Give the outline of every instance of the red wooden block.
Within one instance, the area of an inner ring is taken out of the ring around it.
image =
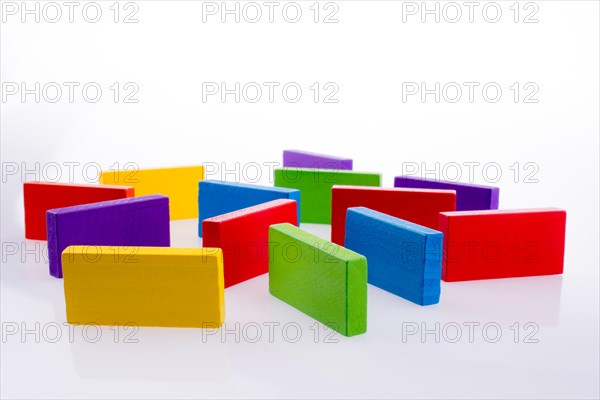
[[[365,207],[433,229],[437,229],[439,213],[443,211],[454,211],[456,204],[456,193],[452,190],[389,188],[346,186],[333,186],[332,193],[332,208],[331,231],[332,242],[344,246],[346,212],[349,207]]]
[[[91,184],[73,184],[38,182],[25,182],[23,186],[25,215],[25,236],[27,239],[42,240],[47,240],[46,229],[46,211],[50,209],[60,208],[91,203],[125,198],[134,197],[134,190],[132,187]]]
[[[441,213],[439,219],[439,229],[444,235],[444,254],[442,268],[442,279],[447,282],[486,279],[530,276],[560,274],[563,272],[565,240],[566,211],[558,209],[531,209],[527,210],[493,210],[450,212]]]
[[[280,199],[268,202],[211,218],[205,219],[202,224],[203,238],[203,247],[221,248],[223,252],[224,272],[224,282],[226,288],[268,272],[269,254],[268,238],[269,228],[272,224],[287,223],[298,225],[297,202],[293,200]]]

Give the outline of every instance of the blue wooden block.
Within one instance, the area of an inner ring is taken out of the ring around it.
[[[199,182],[199,192],[198,196],[199,212],[198,236],[202,237],[202,221],[219,215],[235,211],[267,202],[280,199],[288,199],[297,201],[298,219],[300,221],[300,191],[296,189],[292,189],[279,187],[272,187],[249,184],[226,182],[214,180],[204,180]]]
[[[365,256],[368,262],[368,283],[420,305],[431,305],[439,302],[442,259],[442,248],[443,236],[441,232],[363,207],[348,208],[346,219],[345,247]]]

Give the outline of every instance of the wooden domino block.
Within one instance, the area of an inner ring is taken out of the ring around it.
[[[456,206],[456,211],[481,210],[491,210],[498,209],[499,199],[499,188],[497,187],[467,183],[455,182],[427,179],[405,176],[395,177],[394,184],[395,187],[423,189],[455,190],[457,195]]]
[[[344,245],[347,209],[351,207],[365,207],[437,230],[439,213],[443,211],[455,211],[456,196],[455,191],[390,188],[379,188],[334,186],[332,192],[332,207],[331,230],[332,241],[337,244]]]
[[[192,166],[188,167],[181,167],[150,169],[125,170],[117,171],[102,171],[100,178],[100,183],[116,185],[134,186],[136,196],[150,195],[155,194],[161,194],[169,197],[170,201],[170,216],[172,220],[198,218],[197,197],[198,199],[198,182],[204,179],[204,167],[200,166]]]
[[[296,201],[280,199],[247,208],[204,220],[203,225],[203,247],[222,248],[224,255],[224,275],[225,287],[229,287],[268,272],[269,262],[269,254],[268,243],[269,227],[274,224],[287,223],[298,225]]]
[[[345,247],[365,256],[368,261],[368,283],[420,305],[430,305],[439,303],[440,290],[443,236],[441,232],[363,207],[348,208],[346,222]]]
[[[308,168],[342,170],[353,170],[353,163],[352,159],[314,153],[296,150],[285,150],[283,153],[283,167]]]
[[[300,213],[300,221],[306,223],[313,223],[330,224],[332,215],[331,201],[332,199],[332,186],[337,185],[376,186],[381,186],[381,174],[346,171],[322,170],[313,169],[291,168],[283,168],[274,170],[274,178],[275,186],[297,189],[301,190]]]
[[[133,187],[103,185],[91,184],[74,184],[58,183],[36,182],[25,182],[23,186],[25,218],[25,236],[27,239],[40,240],[46,240],[46,211],[51,209],[118,199],[131,197],[135,196]]]
[[[300,202],[300,190],[239,183],[226,182],[213,180],[204,180],[199,183],[198,198],[199,220],[198,232],[200,237],[203,237],[202,223],[205,219],[224,214],[278,199],[288,199]],[[298,206],[298,219],[300,218],[299,214],[300,210]]]
[[[166,196],[158,195],[151,195],[89,204],[55,209],[47,211],[47,228],[49,267],[51,276],[62,278],[61,254],[66,247],[73,245],[124,246],[170,246],[169,217],[169,200]]]
[[[67,321],[73,324],[124,325],[164,327],[219,327],[224,320],[224,298],[222,253],[220,249],[195,248],[94,246],[70,246],[62,254]]]
[[[308,233],[290,224],[279,224],[270,226],[269,235],[270,260],[269,265],[269,290],[272,295],[346,336],[358,335],[366,332],[367,324],[367,260],[361,255]]]
[[[566,211],[558,209],[530,209],[526,210],[501,210],[446,212],[440,214],[439,229],[444,235],[444,255],[442,269],[442,279],[446,282],[486,279],[559,274],[563,272],[565,241]]]

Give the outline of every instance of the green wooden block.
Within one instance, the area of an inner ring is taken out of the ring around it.
[[[369,186],[381,186],[381,175],[376,173],[368,173],[349,171],[335,170],[315,169],[293,168],[287,167],[274,170],[274,186],[281,187],[299,189],[301,193],[300,210],[301,222],[308,223],[314,223],[331,224],[331,217],[332,187],[336,185]]]
[[[367,261],[364,256],[311,234],[288,223],[271,225],[269,232],[269,289],[271,294],[347,337],[365,333],[367,326]]]

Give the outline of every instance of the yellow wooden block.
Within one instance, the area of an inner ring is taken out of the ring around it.
[[[123,325],[171,327],[219,327],[224,320],[224,283],[222,250],[217,248],[195,248],[92,246],[69,246],[62,254],[67,321],[74,324]]]
[[[116,171],[103,171],[100,176],[100,183],[104,184],[130,186],[134,187],[136,196],[155,194],[160,194],[168,196],[170,200],[170,220],[198,218],[198,189],[199,181],[204,180],[204,167],[200,166],[185,167],[162,168],[156,169],[132,169]]]

